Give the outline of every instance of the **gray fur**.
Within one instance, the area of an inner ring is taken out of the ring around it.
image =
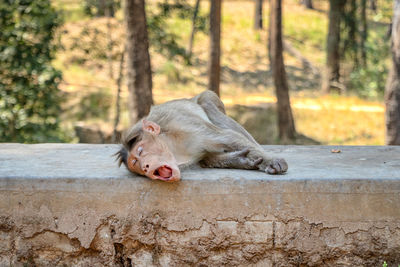
[[[170,101],[163,104],[152,107],[150,113],[145,119],[156,123],[161,127],[160,138],[167,143],[168,147],[174,155],[180,167],[189,166],[196,163],[200,163],[202,167],[223,168],[258,169],[273,174],[286,172],[287,168],[286,162],[282,159],[277,159],[273,160],[267,156],[262,148],[245,129],[232,119],[225,115],[225,109],[223,104],[216,94],[208,90],[190,99],[182,99]],[[123,135],[122,140],[123,147],[117,153],[120,163],[126,163],[128,152],[141,137],[142,133],[142,121],[139,121]]]

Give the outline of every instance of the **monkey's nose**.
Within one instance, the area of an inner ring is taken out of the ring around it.
[[[142,167],[143,172],[148,173],[149,169],[149,164],[146,164],[146,165]]]

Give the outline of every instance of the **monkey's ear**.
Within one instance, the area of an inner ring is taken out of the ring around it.
[[[142,126],[143,130],[147,132],[152,134],[157,135],[160,133],[160,127],[157,123],[143,119],[143,124]]]

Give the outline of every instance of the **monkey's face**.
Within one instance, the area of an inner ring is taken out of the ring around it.
[[[180,171],[178,165],[174,156],[167,145],[159,135],[160,133],[160,126],[153,122],[145,120],[143,122],[143,135],[140,141],[135,144],[129,152],[127,163],[128,169],[133,172],[157,180],[161,180],[171,182],[180,180]]]

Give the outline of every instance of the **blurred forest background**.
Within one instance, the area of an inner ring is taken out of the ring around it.
[[[400,92],[398,80],[400,45],[397,39],[396,7],[391,0],[269,0],[223,0],[139,0],[3,0],[0,4],[0,141],[29,143],[46,142],[85,142],[102,143],[117,142],[119,133],[147,113],[150,104],[159,104],[176,98],[191,97],[207,89],[217,92],[227,107],[227,113],[240,123],[262,144],[300,144],[367,145],[400,144]],[[393,62],[394,69],[389,77]],[[386,108],[384,97],[386,88]]]

